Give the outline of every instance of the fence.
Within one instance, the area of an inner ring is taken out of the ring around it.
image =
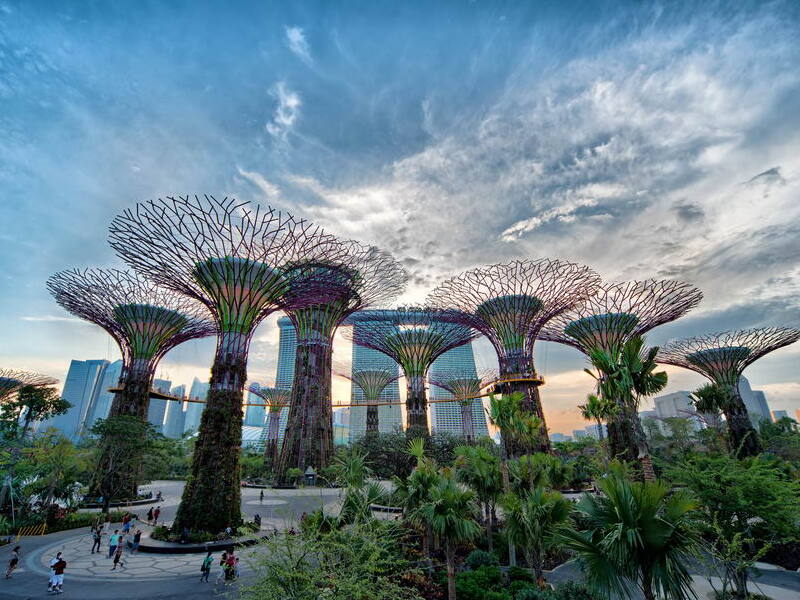
[[[24,536],[35,536],[44,535],[47,527],[47,523],[41,523],[36,525],[26,526],[19,529],[17,533],[16,539],[18,542],[20,538]]]

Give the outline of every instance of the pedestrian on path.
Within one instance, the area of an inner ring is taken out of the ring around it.
[[[55,557],[52,558],[49,563],[50,573],[50,578],[48,582],[48,592],[54,591],[55,581],[55,575],[54,566],[60,559],[61,561],[62,553],[58,552]]]
[[[207,555],[204,559],[201,565],[201,574],[200,581],[203,582],[203,581],[208,582],[208,580],[213,562],[212,552],[209,550]]]
[[[131,554],[137,553],[139,546],[140,542],[142,533],[140,529],[137,529],[135,533],[133,538],[133,542],[131,548]]]
[[[101,550],[102,531],[100,526],[93,526],[91,532],[93,543],[91,550],[91,554],[95,554],[95,551],[100,554]]]
[[[64,572],[67,565],[60,553],[58,553],[58,561],[53,566],[53,575],[51,591],[57,594],[63,593]]]
[[[235,578],[236,560],[237,558],[232,550],[228,555],[226,559],[225,572],[225,580],[234,580]]]
[[[153,513],[154,526],[158,526],[158,520],[161,511],[160,506],[157,506]]]
[[[153,518],[153,509],[154,508],[150,507],[146,515],[148,524],[152,524]]]
[[[264,504],[263,503],[264,497],[264,492],[262,489],[260,492],[260,503]]]
[[[130,514],[126,513],[125,517],[123,519],[123,525],[122,530],[124,534],[130,533],[129,532],[132,525]]]
[[[114,556],[112,571],[117,569],[118,564],[122,568],[124,568],[123,553],[123,545],[119,544],[116,549]]]
[[[109,549],[108,558],[112,558],[119,544],[120,539],[119,530],[114,530],[114,533],[110,536],[109,545]]]
[[[227,558],[227,551],[223,551],[219,563],[219,570],[216,579],[215,583],[219,583],[219,581],[224,579],[225,577]]]
[[[21,546],[17,546],[12,550],[11,557],[5,576],[6,579],[10,579],[12,572],[16,569],[19,562]]]

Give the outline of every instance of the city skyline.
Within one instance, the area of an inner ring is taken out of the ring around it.
[[[465,269],[492,262],[549,256],[587,264],[608,280],[669,276],[699,286],[706,298],[690,315],[650,332],[649,343],[728,329],[776,325],[800,327],[798,224],[800,217],[800,72],[784,67],[800,60],[795,29],[799,6],[791,2],[719,4],[673,3],[665,7],[600,2],[588,6],[480,5],[462,9],[409,2],[389,13],[384,6],[328,11],[324,6],[251,6],[247,19],[232,13],[219,17],[207,6],[183,16],[158,5],[86,8],[69,4],[56,11],[33,4],[8,4],[0,14],[6,36],[0,42],[6,74],[0,94],[6,100],[0,178],[8,200],[0,208],[6,227],[0,238],[0,260],[7,285],[0,286],[0,365],[43,372],[64,381],[71,359],[116,361],[119,357],[108,335],[58,309],[43,287],[48,276],[66,267],[122,266],[106,243],[108,223],[135,202],[170,193],[224,193],[285,209],[339,234],[382,246],[404,263],[413,277],[402,303],[421,302],[436,283]],[[538,342],[536,362],[545,377],[541,398],[551,431],[569,431],[587,426],[575,409],[592,389],[584,358],[571,349]],[[799,344],[765,357],[745,372],[754,387],[765,392],[774,411],[800,409]],[[214,340],[185,343],[167,355],[156,373],[178,385],[207,380]],[[272,384],[278,359],[277,314],[256,330],[248,367],[251,381]],[[670,366],[667,393],[698,388],[703,378]],[[481,339],[474,344],[478,368],[494,368],[493,350]],[[180,26],[190,26],[196,36],[152,44]],[[351,388],[336,378],[333,401],[346,402]],[[334,351],[346,361],[351,349],[338,335]]]

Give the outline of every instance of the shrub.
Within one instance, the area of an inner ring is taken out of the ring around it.
[[[522,588],[514,595],[514,600],[599,600],[599,597],[590,592],[588,588],[584,585],[570,581],[557,586],[555,590],[545,589],[541,589],[533,585]]]
[[[557,600],[557,596],[552,590],[546,589],[542,589],[529,585],[519,590],[514,597],[514,600]]]
[[[102,522],[108,520],[111,522],[121,522],[125,514],[125,511],[111,511],[106,519],[103,519],[99,513],[77,513],[79,512],[68,513],[62,518],[56,519],[49,523],[47,529],[48,533],[84,527],[89,527],[98,522]]]
[[[511,600],[510,594],[506,591],[502,589],[502,576],[499,568],[495,566],[482,566],[472,571],[467,571],[457,574],[456,579],[456,583],[457,597],[461,600]]]
[[[521,567],[515,566],[510,566],[507,571],[507,575],[510,581],[514,581],[533,582],[535,581],[533,574],[527,569]]]
[[[474,570],[482,566],[499,566],[499,560],[495,554],[478,549],[475,549],[466,557],[465,564],[469,569]]]

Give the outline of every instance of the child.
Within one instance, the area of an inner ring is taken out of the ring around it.
[[[17,567],[19,560],[20,551],[21,547],[17,545],[12,551],[11,558],[9,562],[9,566],[6,573],[5,578],[7,579],[11,578],[12,573]]]
[[[115,554],[114,552],[114,557],[112,570],[116,570],[118,564],[122,568],[124,568],[124,563],[122,559],[123,555],[123,545],[119,544],[116,549]]]
[[[210,550],[207,555],[204,559],[201,565],[201,574],[200,581],[203,582],[203,581],[208,582],[208,578],[210,574],[211,568],[212,563],[213,565],[213,558],[212,553]]]

